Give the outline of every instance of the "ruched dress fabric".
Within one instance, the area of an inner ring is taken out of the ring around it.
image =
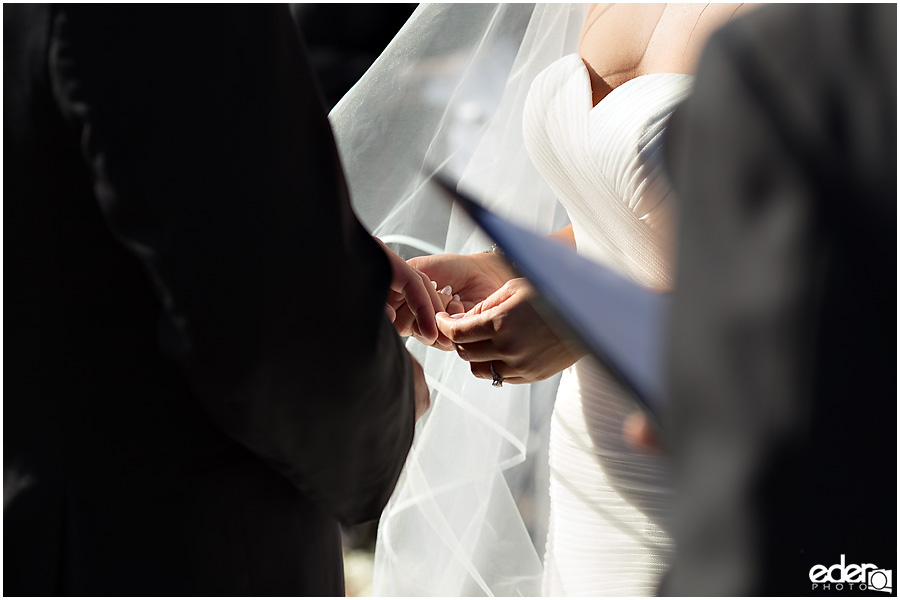
[[[593,107],[589,75],[579,55],[570,54],[553,63],[534,80],[526,103],[522,126],[530,158],[570,214],[578,252],[648,287],[669,289],[672,281],[672,240],[675,229],[675,204],[662,164],[662,134],[670,114],[691,90],[693,76],[669,73],[643,75],[621,84]],[[653,595],[670,559],[673,545],[666,531],[673,500],[669,465],[664,456],[635,451],[623,437],[622,423],[635,407],[627,392],[592,358],[582,359],[563,374],[551,422],[550,445],[550,526],[544,565],[543,595],[554,596]]]

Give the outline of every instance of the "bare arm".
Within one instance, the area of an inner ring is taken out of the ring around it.
[[[555,232],[548,237],[550,237],[563,242],[569,245],[574,248],[576,247],[576,244],[572,225],[570,224],[564,228],[559,230]]]

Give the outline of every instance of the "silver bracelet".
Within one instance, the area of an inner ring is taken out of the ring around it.
[[[507,256],[499,246],[496,242],[491,247],[491,248],[483,251],[483,253],[489,253],[499,255],[504,259],[515,272],[519,273],[518,265]]]

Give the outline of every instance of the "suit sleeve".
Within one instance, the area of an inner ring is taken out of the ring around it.
[[[202,404],[223,429],[343,521],[356,522],[376,518],[391,493],[412,440],[414,391],[409,357],[383,312],[391,271],[386,258],[353,215],[331,131],[304,50],[286,6],[118,6],[60,7],[55,17],[50,65],[57,102],[80,143],[93,180],[100,208],[116,236],[141,259],[157,289],[162,308],[160,338],[163,351],[182,364]]]

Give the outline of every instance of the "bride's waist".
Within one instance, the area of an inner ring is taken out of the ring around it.
[[[625,390],[606,369],[592,359],[582,359],[565,373],[560,384],[552,419],[550,457],[553,468],[564,473],[567,479],[576,479],[589,489],[613,489],[626,500],[646,513],[666,512],[672,498],[670,461],[664,455],[639,451],[625,439],[623,429],[624,420],[638,408]]]
[[[564,376],[571,380],[571,391],[570,396],[581,404],[590,421],[601,423],[619,421],[625,418],[635,410],[636,405],[630,393],[612,374],[605,366],[596,359],[590,356],[586,356],[574,364]]]
[[[586,453],[602,458],[606,463],[619,461],[638,468],[645,463],[651,471],[666,468],[660,456],[636,450],[624,437],[624,422],[631,414],[640,409],[633,397],[612,375],[602,364],[589,356],[580,360],[563,375],[558,392],[552,420],[555,427],[559,430],[558,441]]]

